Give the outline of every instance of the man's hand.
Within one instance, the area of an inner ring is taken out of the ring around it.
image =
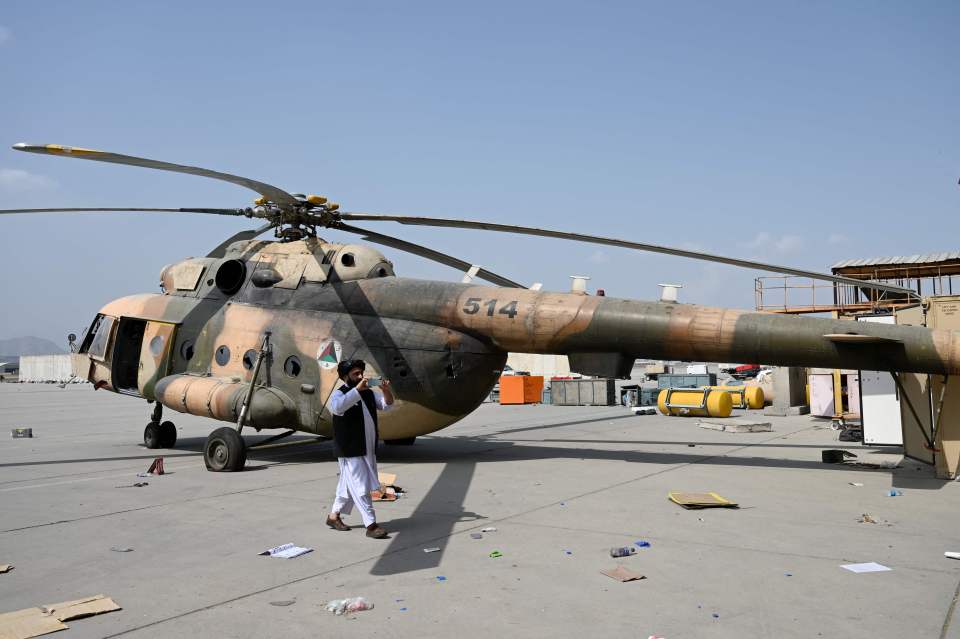
[[[394,397],[392,393],[391,384],[390,380],[384,378],[381,382],[381,388],[385,402],[388,406],[394,404]]]
[[[365,377],[361,379],[361,381],[357,384],[356,389],[359,391],[367,390],[369,387],[368,383],[369,379]]]

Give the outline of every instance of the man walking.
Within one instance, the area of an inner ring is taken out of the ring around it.
[[[346,531],[351,529],[341,520],[341,514],[351,514],[354,503],[358,507],[368,537],[382,539],[387,537],[387,531],[377,524],[370,493],[380,487],[375,453],[378,440],[377,410],[387,410],[395,401],[387,379],[380,381],[382,395],[370,390],[370,380],[364,377],[365,363],[359,359],[341,361],[338,365],[338,374],[344,384],[332,392],[329,404],[333,417],[334,449],[338,459],[340,474],[335,500],[325,524],[336,530]]]

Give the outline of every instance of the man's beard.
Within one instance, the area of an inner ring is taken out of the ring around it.
[[[349,379],[345,380],[349,388],[354,388],[359,384],[360,380],[356,380],[355,382],[354,380],[347,378]]]

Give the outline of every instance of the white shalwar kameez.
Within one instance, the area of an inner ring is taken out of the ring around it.
[[[338,458],[339,470],[339,480],[334,503],[330,514],[340,513],[346,515],[351,514],[354,503],[358,506],[364,526],[369,526],[376,521],[370,493],[380,487],[375,454],[377,441],[375,425],[366,404],[362,401],[358,390],[354,388],[345,393],[335,390],[330,401],[330,410],[334,415],[341,416],[359,401],[363,412],[364,423],[366,454],[362,456]],[[389,409],[381,393],[374,392],[378,409],[384,411]]]

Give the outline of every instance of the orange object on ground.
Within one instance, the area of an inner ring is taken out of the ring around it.
[[[541,402],[544,383],[543,376],[509,375],[500,377],[499,400],[501,404],[529,404]]]

